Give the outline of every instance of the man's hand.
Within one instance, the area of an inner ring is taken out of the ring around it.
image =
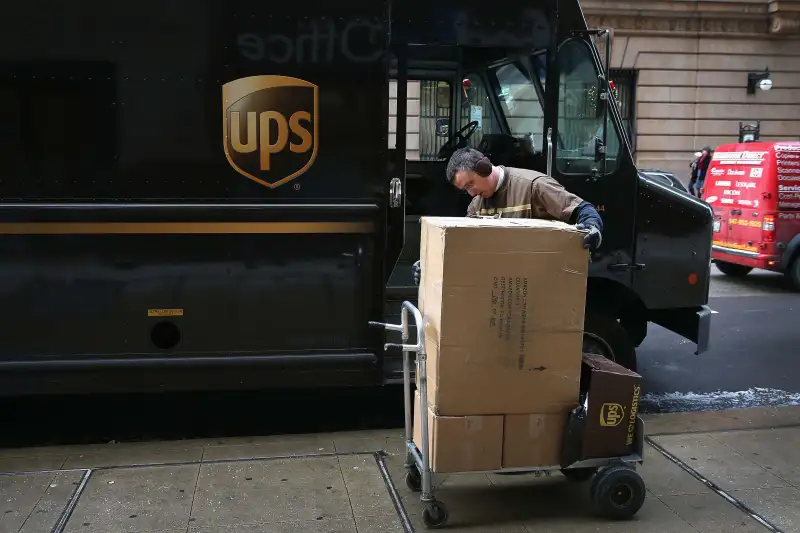
[[[418,260],[413,264],[412,269],[412,273],[414,278],[414,282],[417,287],[420,283],[421,273],[421,264],[420,260]]]
[[[584,236],[584,248],[588,249],[592,252],[596,251],[600,245],[602,241],[602,236],[600,232],[596,227],[578,223],[575,227],[580,230],[588,231],[589,233]]]

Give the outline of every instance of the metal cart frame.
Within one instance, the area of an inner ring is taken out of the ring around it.
[[[413,443],[413,413],[411,367],[411,353],[415,353],[416,376],[419,380],[420,406],[428,406],[427,369],[427,358],[423,334],[424,320],[419,308],[404,300],[401,311],[401,324],[370,322],[370,326],[401,333],[401,344],[385,343],[385,349],[398,348],[403,351],[403,372],[406,454],[406,483],[411,492],[421,492],[420,499],[424,506],[422,515],[425,526],[430,529],[443,527],[449,518],[448,509],[434,497],[434,475],[430,466],[430,456],[428,417],[425,412],[420,415],[422,451]],[[509,474],[548,474],[559,469],[568,479],[579,481],[591,480],[590,491],[593,502],[600,513],[611,518],[630,518],[637,513],[644,500],[645,486],[634,465],[643,463],[644,437],[644,423],[637,415],[633,453],[625,457],[597,458],[578,461],[566,467],[556,465],[547,467],[511,468],[490,471],[484,473]],[[412,316],[416,329],[416,344],[409,344],[409,312]]]

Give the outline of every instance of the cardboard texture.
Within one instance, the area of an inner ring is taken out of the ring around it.
[[[635,424],[638,413],[641,388],[641,376],[601,356],[584,353],[581,374],[581,391],[587,391],[587,409],[585,427],[583,434],[583,458],[619,457],[632,453],[635,439]]]
[[[413,430],[413,441],[422,452],[421,421],[422,412],[426,412],[428,416],[431,470],[436,473],[475,472],[480,471],[497,470],[501,468],[503,448],[503,416],[462,416],[458,417],[438,416],[430,409],[422,409],[420,403],[420,393],[415,391]]]
[[[565,410],[562,414],[540,414],[506,415],[504,421],[504,430],[502,468],[544,467],[559,465],[561,457],[561,449],[565,425],[569,412]]]
[[[578,396],[583,326],[588,268],[588,253],[582,246],[583,233],[562,222],[528,219],[485,219],[438,217],[423,217],[421,239],[422,278],[420,283],[419,306],[426,318],[424,332],[428,361],[429,402],[438,415],[453,416],[491,414],[563,413],[576,404]]]

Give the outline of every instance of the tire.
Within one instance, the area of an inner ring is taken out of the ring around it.
[[[447,522],[449,515],[447,508],[442,503],[437,501],[433,501],[426,505],[422,514],[423,523],[427,529],[437,529],[443,527]]]
[[[590,480],[597,470],[596,468],[575,468],[573,469],[562,469],[561,472],[565,477],[571,481],[578,482],[584,482]]]
[[[617,520],[624,520],[632,518],[643,505],[646,494],[644,482],[638,473],[629,467],[621,466],[613,466],[599,473],[593,497],[593,503],[598,514],[607,518]]]
[[[787,269],[784,274],[787,282],[795,291],[800,291],[800,254],[796,254],[792,259]]]
[[[746,276],[748,274],[752,271],[752,267],[748,267],[732,263],[721,261],[715,261],[717,268],[724,274],[728,276],[737,278]]]
[[[612,316],[596,311],[587,311],[585,316],[583,352],[601,355],[632,371],[637,372],[637,363],[635,347],[624,327]]]

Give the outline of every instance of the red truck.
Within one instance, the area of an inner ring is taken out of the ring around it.
[[[721,145],[714,153],[705,178],[703,198],[712,208],[714,213],[712,257],[720,271],[729,276],[744,276],[754,268],[782,272],[795,290],[800,290],[800,142],[749,142]]]

